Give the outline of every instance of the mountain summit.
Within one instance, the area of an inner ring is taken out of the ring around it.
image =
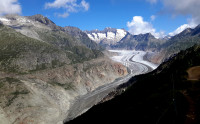
[[[88,35],[88,37],[92,40],[93,40],[97,43],[102,44],[100,45],[104,45],[107,46],[105,45],[111,46],[109,45],[114,45],[127,35],[128,32],[123,29],[107,28],[103,29],[105,30],[99,31],[100,30],[85,31]]]

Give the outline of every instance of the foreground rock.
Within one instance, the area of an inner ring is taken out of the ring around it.
[[[98,87],[111,82],[115,80],[116,78],[124,76],[128,73],[125,67],[117,63],[110,62],[110,60],[103,58],[102,58],[88,62],[84,62],[83,64],[68,65],[58,68],[45,70],[24,75],[17,75],[11,74],[1,73],[0,78],[0,124],[17,124],[21,123],[26,124],[53,124],[62,123],[64,119],[68,117],[68,111],[73,103],[76,97],[87,93],[92,91]]]

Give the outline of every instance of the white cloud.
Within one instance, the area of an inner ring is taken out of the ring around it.
[[[170,12],[175,15],[191,15],[192,17],[192,18],[196,24],[199,24],[200,22],[200,13],[199,15],[200,9],[200,0],[163,0],[163,1],[165,8],[166,9]]]
[[[21,12],[21,7],[19,3],[18,4],[18,0],[1,0],[0,3],[0,15],[9,14],[20,14]]]
[[[90,6],[89,3],[88,3],[84,0],[82,0],[81,4],[82,6],[85,10],[86,11],[88,11]]]
[[[161,38],[165,36],[164,33],[165,32],[156,32],[156,29],[153,28],[152,24],[143,20],[143,17],[139,16],[134,16],[132,21],[131,22],[127,22],[127,26],[129,30],[130,33],[134,35],[149,33],[150,33],[156,37],[157,38]]]
[[[65,18],[69,16],[69,13],[66,12],[62,14],[58,13],[55,14],[59,17]]]
[[[45,8],[48,9],[53,8],[58,9],[62,8],[65,9],[66,12],[62,14],[56,14],[57,16],[65,18],[69,16],[70,13],[78,12],[84,10],[84,11],[88,11],[90,6],[89,3],[84,0],[80,0],[82,1],[78,3],[78,1],[76,0],[54,0],[56,1],[52,2],[45,3]]]
[[[154,15],[151,16],[151,21],[154,21],[156,18],[156,16]]]
[[[145,0],[151,3],[157,3],[159,1],[164,4],[164,8],[163,10],[168,13],[170,13],[174,16],[181,15],[191,15],[192,17],[192,18],[196,24],[200,24],[200,13],[199,15],[200,9],[200,0]]]
[[[159,0],[163,3],[164,7],[164,12],[170,13],[174,16],[181,15],[189,15],[192,17],[188,19],[188,24],[184,24],[179,27],[174,31],[169,33],[169,35],[173,36],[181,32],[187,28],[193,28],[197,26],[199,23],[200,25],[200,13],[199,15],[200,9],[200,0]],[[146,0],[151,3],[155,3],[159,1],[157,0]]]
[[[158,0],[146,0],[151,3],[153,3],[151,4],[157,3]]]

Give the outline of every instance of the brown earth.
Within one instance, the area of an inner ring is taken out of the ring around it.
[[[195,66],[193,67],[192,67],[187,70],[188,76],[188,80],[200,80],[200,66]]]

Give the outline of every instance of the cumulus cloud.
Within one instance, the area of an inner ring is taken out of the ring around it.
[[[165,36],[164,33],[165,32],[156,32],[156,29],[154,29],[151,23],[144,21],[142,16],[134,16],[131,22],[127,22],[127,26],[128,28],[130,33],[136,35],[141,34],[150,33],[156,37],[157,38],[161,38]]]
[[[78,3],[78,1],[76,0],[54,0],[56,1],[52,2],[45,3],[45,8],[48,9],[53,8],[58,9],[63,8],[66,12],[62,14],[58,13],[60,14],[56,14],[57,16],[65,18],[69,16],[70,13],[82,11],[88,11],[90,6],[89,3],[84,0],[80,0],[82,1]]]
[[[19,3],[18,4],[18,0],[1,0],[0,7],[0,15],[9,14],[20,14],[21,12],[21,7]]]

